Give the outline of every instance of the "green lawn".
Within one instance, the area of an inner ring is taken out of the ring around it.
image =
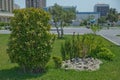
[[[120,71],[119,73],[120,69],[120,47],[113,44],[104,39],[104,43],[108,44],[108,46],[107,47],[111,49],[111,50],[116,56],[114,60],[110,62],[106,61],[102,61],[104,62],[101,66],[99,70],[91,72],[92,71],[80,71],[70,70],[66,71],[61,69],[54,69],[52,58],[48,64],[48,69],[45,73],[41,74],[33,74],[21,73],[23,72],[19,69],[17,64],[15,64],[11,63],[9,59],[7,53],[6,55],[7,44],[9,36],[10,35],[4,35],[0,34],[0,80],[120,80]],[[64,40],[56,40],[56,42],[54,44],[54,48],[52,54],[51,52],[52,56],[60,56],[60,46],[63,41],[64,43]],[[67,37],[69,37],[68,35]]]

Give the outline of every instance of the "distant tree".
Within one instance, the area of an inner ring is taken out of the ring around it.
[[[115,10],[117,9],[111,8],[109,11],[106,19],[113,24],[113,22],[117,22],[118,20],[118,12]]]
[[[63,31],[63,27],[67,24],[73,23],[72,22],[72,20],[74,20],[76,16],[76,12],[74,8],[74,7],[70,8],[69,8],[66,10],[63,9],[61,17],[61,21],[60,19],[61,23],[61,38],[63,38],[64,32]]]
[[[57,23],[60,22],[62,11],[62,7],[57,4],[53,4],[55,5],[49,8],[50,15],[51,14],[52,15],[52,19],[54,23],[57,30],[58,36],[59,39],[60,37],[59,27]]]
[[[55,5],[49,8],[49,11],[52,16],[52,19],[54,23],[57,30],[58,36],[58,38],[63,38],[63,33],[64,35],[63,28],[65,25],[66,24],[68,24],[72,22],[72,21],[75,17],[75,11],[74,7],[66,9],[62,8],[62,6],[60,6],[57,4],[55,4]],[[57,23],[60,23],[61,33],[61,35],[58,29],[59,27]]]
[[[8,26],[11,24],[9,22],[0,22],[0,28],[1,30],[3,26],[6,30],[8,28],[5,26]]]
[[[90,22],[86,19],[83,20],[83,25],[87,25],[88,22]]]
[[[103,16],[98,19],[98,23],[103,25],[103,23],[106,23],[106,18],[107,17]]]
[[[94,19],[95,21],[95,16],[93,15],[89,15],[91,16],[87,16],[89,17],[85,19],[84,18],[83,23],[85,26],[89,24],[90,25],[91,23],[91,25],[95,22]]]
[[[0,22],[0,26],[9,26],[10,23],[4,22]]]
[[[98,25],[91,25],[91,29],[96,36],[96,34],[99,30],[100,32],[101,27]]]
[[[118,19],[120,20],[120,12],[118,15]]]

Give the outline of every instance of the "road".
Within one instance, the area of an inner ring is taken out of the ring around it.
[[[120,28],[109,28],[111,29],[106,29],[102,30],[97,33],[98,34],[110,41],[119,46],[120,46],[120,36],[116,36],[116,35],[120,35]],[[72,35],[74,31],[76,34],[81,34],[92,33],[92,30],[91,29],[83,28],[64,28],[64,34],[67,34]],[[7,30],[0,30],[0,34],[10,34],[11,32]],[[57,34],[55,27],[54,29],[53,27],[51,33],[53,33]]]
[[[64,34],[68,34],[72,35],[74,31],[76,34],[83,34],[88,33],[92,33],[92,30],[91,29],[83,28],[64,28]],[[57,31],[50,31],[53,33],[57,34]],[[54,29],[56,28],[51,28]]]
[[[103,37],[115,44],[119,46],[120,46],[120,36],[116,36],[119,35],[120,35],[120,29],[110,29],[108,30],[102,30],[97,34],[99,34]]]

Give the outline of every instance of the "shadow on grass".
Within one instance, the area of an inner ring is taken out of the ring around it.
[[[28,80],[32,78],[35,78],[40,77],[46,73],[37,74],[27,73],[23,73],[18,67],[14,67],[14,68],[2,70],[0,70],[0,80],[23,80],[28,79]]]

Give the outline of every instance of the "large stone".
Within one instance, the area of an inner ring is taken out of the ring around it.
[[[100,64],[102,64],[102,61],[98,60],[99,59],[89,58],[83,58],[85,59],[77,58],[78,59],[73,58],[71,62],[70,60],[63,61],[62,68],[67,69],[73,69],[82,71],[85,70],[89,70],[94,71],[100,68]]]

